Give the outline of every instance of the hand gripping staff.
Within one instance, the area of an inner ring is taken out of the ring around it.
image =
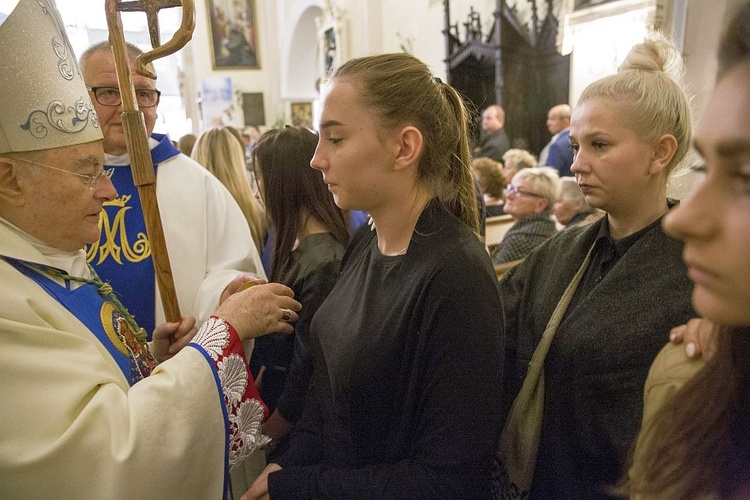
[[[118,83],[122,99],[122,122],[131,163],[133,179],[140,196],[158,286],[166,319],[170,322],[180,322],[181,316],[156,197],[154,168],[152,163],[143,113],[138,109],[121,19],[120,12],[142,11],[146,13],[151,40],[152,50],[137,57],[134,64],[134,71],[153,80],[157,77],[145,67],[153,61],[173,53],[180,49],[191,39],[195,24],[195,11],[194,0],[138,0],[134,1],[104,0],[110,41],[115,60]],[[158,16],[159,9],[182,6],[182,18],[180,27],[171,40],[161,46],[159,33]]]

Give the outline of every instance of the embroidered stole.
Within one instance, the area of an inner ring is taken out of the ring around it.
[[[87,247],[87,261],[106,282],[110,283],[124,305],[137,321],[148,333],[150,339],[155,326],[155,274],[151,256],[151,251],[138,191],[133,181],[131,166],[116,166],[112,181],[119,195],[115,200],[105,203],[100,219],[100,241]],[[166,135],[152,134],[160,143],[150,151],[155,170],[158,164],[179,154]]]
[[[113,303],[103,298],[95,285],[86,283],[75,289],[70,289],[70,282],[66,281],[64,286],[41,273],[30,268],[21,261],[6,257],[5,259],[20,272],[34,281],[78,319],[94,334],[116,362],[131,386],[149,375],[154,366],[142,350],[136,339],[136,334]]]

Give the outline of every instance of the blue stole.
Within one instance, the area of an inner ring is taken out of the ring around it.
[[[131,166],[116,166],[112,181],[118,193],[118,197],[113,201],[105,203],[99,220],[100,234],[99,242],[89,246],[87,250],[87,260],[104,282],[110,283],[113,289],[117,291],[119,299],[135,319],[148,333],[149,341],[155,326],[155,274],[151,254],[150,242],[147,235],[139,194],[133,180]],[[160,142],[151,152],[151,156],[155,171],[159,163],[180,154],[166,135],[152,134],[153,138]]]
[[[20,272],[40,285],[50,296],[54,298],[85,325],[97,338],[116,362],[131,386],[149,374],[149,368],[140,363],[136,366],[137,361],[129,355],[129,350],[138,350],[135,334],[112,302],[105,300],[99,293],[95,285],[85,283],[74,290],[70,290],[70,282],[66,281],[64,287],[46,276],[27,267],[22,261],[6,257],[4,258]]]

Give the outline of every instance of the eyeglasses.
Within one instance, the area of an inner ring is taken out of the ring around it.
[[[530,196],[531,197],[544,198],[544,196],[538,194],[523,190],[512,184],[506,184],[506,190],[507,194],[513,194]]]
[[[104,177],[111,179],[112,175],[114,174],[115,168],[111,168],[99,171],[96,175],[86,174],[82,174],[66,170],[40,163],[16,157],[11,157],[15,160],[34,165],[71,174],[86,180],[88,189],[93,190],[97,182]]]
[[[115,87],[87,87],[87,90],[93,93],[96,100],[99,104],[106,106],[121,106],[122,100],[119,88]],[[155,106],[159,103],[161,92],[156,89],[135,89],[137,103],[140,108],[150,108]]]

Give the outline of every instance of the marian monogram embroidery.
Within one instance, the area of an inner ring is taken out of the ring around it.
[[[117,211],[112,219],[106,210],[101,211],[99,223],[100,233],[105,237],[87,248],[87,261],[92,263],[96,260],[95,265],[102,264],[109,256],[119,264],[123,264],[123,257],[126,261],[134,263],[141,261],[151,256],[150,243],[146,234],[142,232],[137,233],[135,239],[131,244],[126,229],[125,216],[132,207],[128,206],[131,197],[126,195],[105,203],[104,207],[117,207]]]

